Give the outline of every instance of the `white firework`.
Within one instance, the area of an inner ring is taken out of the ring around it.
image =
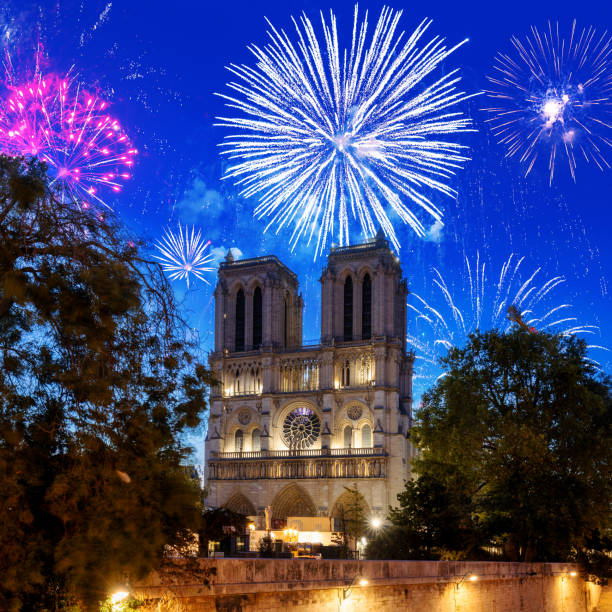
[[[416,386],[428,387],[443,373],[438,361],[451,348],[465,346],[471,332],[497,329],[505,333],[509,331],[513,324],[508,317],[508,307],[514,307],[519,314],[523,323],[534,331],[545,331],[566,336],[570,335],[595,334],[598,330],[597,326],[580,324],[576,316],[571,313],[571,303],[555,303],[552,299],[554,290],[565,282],[564,276],[555,276],[541,283],[541,267],[530,273],[522,274],[521,266],[526,258],[512,255],[504,262],[499,273],[489,279],[486,273],[486,266],[477,252],[474,262],[466,256],[464,280],[457,289],[448,284],[438,269],[433,269],[433,284],[436,290],[429,300],[411,291],[408,307],[413,316],[409,317],[408,345],[416,352]],[[589,348],[606,348],[589,344]]]
[[[193,225],[189,231],[187,225],[183,228],[179,222],[177,233],[167,229],[159,242],[154,243],[160,254],[153,257],[160,261],[163,270],[167,273],[171,280],[185,280],[189,289],[191,275],[209,284],[208,280],[202,275],[206,272],[210,272],[214,269],[209,265],[215,257],[206,251],[212,242],[204,241],[201,234],[201,229],[196,231]]]
[[[254,214],[278,230],[293,225],[291,244],[293,248],[301,237],[317,238],[315,258],[337,230],[340,245],[349,243],[349,219],[357,219],[365,236],[373,236],[380,225],[397,250],[400,246],[390,215],[398,218],[422,237],[427,231],[420,216],[439,223],[443,214],[431,199],[434,192],[456,197],[448,181],[467,158],[465,147],[447,138],[471,130],[471,122],[457,106],[470,96],[456,89],[460,79],[457,69],[438,77],[428,78],[466,40],[448,49],[443,38],[437,36],[420,44],[432,20],[425,20],[408,36],[397,29],[402,12],[384,7],[370,37],[367,11],[362,21],[355,6],[350,50],[340,47],[335,15],[330,11],[329,21],[321,14],[323,42],[318,39],[311,21],[303,14],[294,24],[297,36],[295,45],[284,31],[270,26],[268,45],[248,47],[256,60],[255,67],[231,64],[228,68],[238,80],[227,83],[232,95],[219,94],[239,116],[218,118],[218,125],[236,129],[220,146],[231,161],[224,177],[235,179],[243,195],[260,197]]]

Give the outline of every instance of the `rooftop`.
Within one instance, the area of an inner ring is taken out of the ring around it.
[[[239,260],[235,261],[230,249],[226,257],[225,261],[220,264],[219,269],[238,269],[261,265],[264,264],[273,264],[277,266],[285,272],[297,282],[298,278],[296,274],[292,271],[275,256],[273,255],[269,255],[246,259]]]

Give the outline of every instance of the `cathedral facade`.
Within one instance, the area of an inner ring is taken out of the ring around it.
[[[209,364],[219,384],[212,389],[206,448],[207,506],[223,506],[250,516],[263,516],[266,507],[275,527],[282,527],[289,517],[335,517],[349,486],[358,486],[366,516],[384,518],[409,476],[411,446],[408,437],[411,421],[411,391],[413,356],[406,351],[406,307],[407,287],[398,261],[380,232],[374,240],[354,246],[332,248],[321,276],[321,335],[319,345],[302,345],[302,322],[303,302],[296,275],[273,256],[234,261],[230,252],[219,268],[215,297],[215,343]]]

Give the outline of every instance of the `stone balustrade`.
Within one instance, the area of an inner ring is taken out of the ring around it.
[[[303,479],[324,478],[387,478],[387,453],[381,448],[361,448],[355,449],[345,448],[343,449],[318,449],[275,451],[220,453],[218,457],[209,459],[207,466],[208,470],[207,480]]]

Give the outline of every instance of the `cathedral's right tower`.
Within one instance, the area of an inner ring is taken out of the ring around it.
[[[383,234],[379,232],[374,241],[347,247],[333,248],[328,257],[328,263],[322,274],[321,304],[322,308],[321,323],[321,344],[357,341],[384,337],[397,340],[405,350],[406,336],[407,283],[403,278],[398,258],[392,253]]]

